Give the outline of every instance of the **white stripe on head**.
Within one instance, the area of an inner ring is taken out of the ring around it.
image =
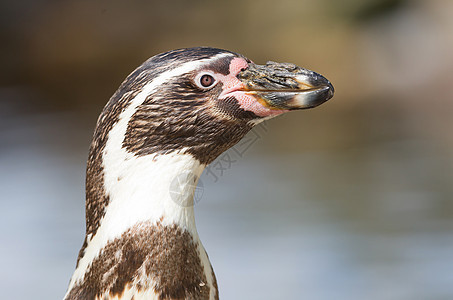
[[[177,200],[170,198],[170,184],[178,175],[190,172],[199,178],[205,166],[189,154],[172,153],[156,156],[152,154],[138,157],[128,152],[122,147],[129,121],[140,105],[145,101],[148,96],[158,89],[160,85],[172,78],[200,68],[204,64],[229,56],[235,56],[231,53],[221,53],[211,58],[188,62],[161,74],[143,87],[142,91],[134,97],[126,108],[119,116],[118,122],[114,125],[108,134],[108,138],[103,154],[104,188],[110,200],[95,236],[87,237],[88,244],[84,255],[79,261],[78,266],[71,279],[68,292],[72,289],[74,285],[82,280],[91,263],[99,254],[102,249],[108,242],[120,237],[122,233],[138,222],[150,220],[156,222],[164,215],[163,225],[177,224],[181,228],[189,231],[193,236],[195,241],[199,241],[195,226],[193,206],[184,207],[179,204]],[[209,282],[212,287],[212,275]]]

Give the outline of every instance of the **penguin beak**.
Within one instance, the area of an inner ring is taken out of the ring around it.
[[[274,110],[293,110],[313,108],[325,102],[333,97],[334,91],[333,85],[324,77],[317,73],[297,66],[293,64],[285,63],[267,62],[266,65],[258,65],[250,63],[248,68],[240,72],[237,76],[244,86],[247,94],[252,95],[264,106]]]

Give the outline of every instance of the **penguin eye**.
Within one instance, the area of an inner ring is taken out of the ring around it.
[[[216,80],[213,75],[212,75],[208,73],[205,73],[198,75],[195,81],[196,85],[203,89],[207,89],[213,86],[217,83]]]
[[[200,79],[200,83],[203,87],[207,87],[211,86],[214,82],[215,81],[213,77],[211,75],[205,74],[203,75],[202,75]]]

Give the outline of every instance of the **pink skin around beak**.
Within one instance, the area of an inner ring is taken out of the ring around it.
[[[229,67],[230,73],[227,75],[219,78],[223,83],[223,90],[219,98],[222,99],[232,96],[236,98],[241,108],[247,111],[250,111],[254,113],[258,116],[262,117],[275,116],[286,112],[289,110],[278,110],[267,107],[253,94],[249,94],[247,90],[247,86],[241,81],[236,76],[243,70],[247,69],[249,65],[245,59],[241,58],[234,58],[231,62]]]

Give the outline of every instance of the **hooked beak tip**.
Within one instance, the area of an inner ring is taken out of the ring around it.
[[[325,85],[311,89],[301,91],[295,94],[293,98],[289,100],[286,104],[290,110],[306,109],[313,108],[320,105],[325,102],[332,98],[334,94],[333,86],[329,82],[329,85]]]

